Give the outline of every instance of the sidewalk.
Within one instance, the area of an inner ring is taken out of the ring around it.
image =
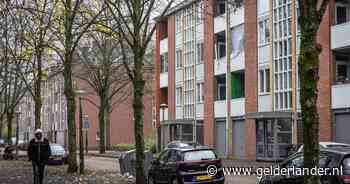
[[[222,163],[224,167],[251,167],[255,168],[264,167],[270,167],[270,166],[278,164],[280,162],[266,162],[251,160],[238,160],[226,159],[222,159]]]
[[[100,154],[98,150],[89,150],[87,156],[101,157],[114,158],[119,158],[121,156],[122,152],[113,151],[109,150],[105,150],[107,151],[103,154]]]

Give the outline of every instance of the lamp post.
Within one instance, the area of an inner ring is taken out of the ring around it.
[[[83,174],[84,172],[84,148],[83,131],[83,116],[82,103],[82,99],[87,93],[86,91],[82,90],[76,90],[75,93],[77,97],[78,95],[79,101],[79,164],[80,174]]]
[[[169,106],[166,104],[160,104],[160,108],[162,111],[162,120],[160,121],[164,121],[165,119],[165,109]],[[162,137],[161,138],[161,139],[159,139],[158,137],[159,142],[158,143],[158,150],[161,150],[162,146],[162,141],[163,143],[164,141],[160,140],[165,138],[165,137],[160,135],[162,135],[162,127],[158,136]],[[167,126],[169,126],[168,131],[169,129],[169,134],[170,134],[170,125]],[[170,136],[168,138],[168,140],[166,140],[167,143],[170,139]],[[164,132],[164,129],[163,130]]]
[[[18,142],[19,138],[19,117],[21,113],[18,109],[15,113],[16,115],[16,159],[18,159],[18,144],[19,140]]]

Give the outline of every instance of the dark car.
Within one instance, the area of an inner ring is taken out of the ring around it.
[[[174,148],[169,148],[162,151],[159,157],[152,162],[149,170],[147,180],[149,184],[162,183],[178,184],[179,183],[183,184],[208,183],[214,183],[223,184],[225,179],[222,169],[221,160],[218,158],[213,149],[206,147],[202,146],[198,147],[186,146],[188,147]],[[208,174],[208,168],[214,169],[214,174]]]
[[[323,174],[320,178],[322,184],[345,184],[350,183],[350,148],[346,148],[336,147],[338,148],[326,149],[321,149],[320,152],[319,168],[325,168],[329,169],[327,174]],[[303,184],[304,177],[301,175],[294,175],[290,172],[289,175],[285,175],[263,176],[258,182],[258,184]],[[279,168],[303,168],[303,152],[297,152],[297,153],[289,157],[280,164],[279,163]],[[341,170],[342,167],[342,173],[340,172]]]
[[[50,158],[49,159],[48,164],[61,164],[61,165],[65,163],[67,158],[67,154],[65,150],[62,145],[56,144],[50,144],[51,154]]]

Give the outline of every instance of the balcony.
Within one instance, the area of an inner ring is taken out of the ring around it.
[[[342,84],[334,85],[332,87],[332,107],[333,109],[346,108],[350,108],[350,100],[347,99],[350,99],[350,83],[344,83],[346,84]]]
[[[258,111],[261,112],[271,112],[273,110],[272,105],[272,95],[270,94],[266,94],[262,95],[259,95],[258,107]]]
[[[168,72],[163,72],[165,73],[161,73],[160,76],[160,88],[163,88],[168,87]]]
[[[331,28],[331,48],[334,50],[336,50],[344,48],[349,48],[350,46],[350,36],[349,38],[350,32],[350,21],[348,21],[348,22],[336,25],[333,25]]]
[[[232,99],[231,102],[231,115],[232,117],[243,116],[245,115],[245,98],[239,98],[235,99]]]
[[[244,23],[244,8],[242,7],[238,8],[234,11],[235,12],[231,11],[231,15],[230,19],[231,19],[230,23],[230,27],[233,27],[241,24]],[[214,18],[214,33],[218,33],[226,30],[226,14],[222,14],[215,17]]]
[[[225,74],[227,70],[226,57],[223,57],[215,60],[214,68],[214,72],[215,76],[223,74]]]
[[[215,101],[214,104],[214,110],[215,118],[223,118],[227,116],[227,109],[226,100],[221,100],[219,101]]]

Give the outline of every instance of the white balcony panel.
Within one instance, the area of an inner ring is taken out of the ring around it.
[[[165,108],[163,113],[163,109],[160,109],[160,121],[167,120],[168,120],[168,108]]]
[[[183,70],[181,69],[177,69],[175,74],[176,82],[177,83],[181,83],[183,80]]]
[[[176,109],[176,119],[183,119],[183,107],[181,106],[177,106]]]
[[[257,1],[258,7],[257,6],[258,11],[258,15],[261,15],[267,13],[269,10],[270,0],[259,0]]]
[[[349,108],[350,106],[350,84],[342,84],[340,85],[333,85],[332,88],[332,107],[333,109],[344,108]]]
[[[161,73],[160,76],[160,88],[163,88],[168,87],[168,73],[167,72],[165,73]]]
[[[182,34],[177,34],[179,33],[175,34],[175,42],[176,48],[181,48],[182,42],[183,41],[182,38]]]
[[[214,33],[218,33],[224,31],[226,29],[225,18],[226,15],[224,14],[217,16],[214,18]]]
[[[216,60],[215,59],[214,70],[214,74],[216,75],[220,75],[226,73],[226,65],[227,67],[226,62],[227,64],[226,59],[226,57],[222,57],[224,58],[220,58]]]
[[[236,99],[232,99],[231,102],[231,116],[234,117],[241,116],[245,115],[245,98],[240,98]]]
[[[347,47],[350,47],[350,36],[349,38],[350,32],[350,22],[348,22],[341,24],[332,26],[331,31],[331,48],[334,49],[339,49]]]
[[[226,100],[222,100],[224,101],[215,101],[214,104],[214,108],[215,118],[226,117],[227,115],[227,109]]]
[[[269,43],[268,45],[260,46],[258,49],[258,62],[261,63],[268,63],[271,57],[271,46]]]
[[[241,53],[233,58],[232,56],[231,59],[231,71],[233,71],[244,70],[245,68],[245,56],[244,58],[245,53],[243,52],[241,52]]]
[[[272,107],[272,96],[271,94],[268,94],[264,95],[259,95],[258,107],[258,111],[261,112],[271,112],[273,110]]]
[[[202,103],[198,103],[196,106],[196,117],[201,119],[204,118],[204,104]]]
[[[231,21],[230,26],[231,28],[241,24],[244,23],[244,8],[243,6],[239,8],[238,7],[235,11],[231,11]]]
[[[197,65],[196,66],[196,76],[197,80],[205,79],[204,78],[204,64],[199,64]]]
[[[166,38],[160,41],[160,54],[162,54],[168,52],[168,38]]]

